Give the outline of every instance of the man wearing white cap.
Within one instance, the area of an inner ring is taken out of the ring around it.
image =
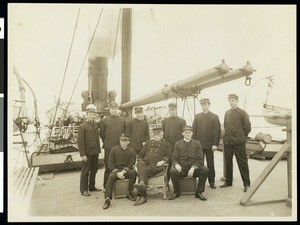
[[[98,161],[99,153],[101,152],[100,145],[98,129],[99,125],[95,122],[94,123],[96,109],[95,105],[89,104],[86,108],[86,114],[87,120],[79,126],[78,131],[78,144],[80,155],[82,159],[82,163],[80,181],[80,191],[83,196],[90,196],[89,191],[100,191],[102,190],[95,187],[95,177],[98,170]]]

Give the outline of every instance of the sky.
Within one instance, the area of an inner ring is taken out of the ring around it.
[[[248,60],[256,71],[252,75],[252,86],[244,86],[244,78],[202,90],[199,98],[206,97],[211,99],[211,111],[217,113],[222,122],[225,112],[229,107],[227,99],[228,94],[235,93],[240,96],[239,105],[247,110],[248,114],[260,114],[262,105],[266,99],[266,94],[268,83],[263,77],[273,75],[275,83],[267,103],[296,110],[296,6],[290,5],[191,5],[130,5],[133,9],[132,62],[131,99],[135,99],[151,92],[159,90],[166,84],[170,84],[214,67],[220,64],[223,58],[230,68],[236,69],[244,66]],[[41,118],[45,118],[45,111],[54,106],[54,97],[59,95],[75,25],[79,8],[80,14],[61,98],[68,102],[81,67],[100,12],[104,9],[88,56],[108,56],[108,90],[116,90],[118,94],[116,99],[120,104],[121,80],[121,53],[120,32],[117,38],[115,55],[113,59],[113,48],[116,35],[118,16],[120,8],[130,6],[126,5],[50,4],[9,4],[8,12],[9,68],[9,94],[11,99],[17,99],[19,94],[15,77],[12,72],[12,66],[17,67],[21,75],[32,87],[38,99],[39,111]],[[86,59],[72,102],[82,104],[81,91],[87,89],[87,60]],[[171,99],[155,104],[157,106],[166,105]],[[198,104],[195,111],[200,112],[200,108]],[[243,104],[247,99],[247,107]]]

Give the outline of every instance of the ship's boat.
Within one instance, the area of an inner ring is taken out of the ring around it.
[[[276,125],[285,126],[288,121],[290,121],[292,113],[291,109],[281,107],[265,104],[263,106],[263,112],[264,118],[268,123]]]

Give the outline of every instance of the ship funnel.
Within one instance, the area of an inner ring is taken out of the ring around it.
[[[104,111],[107,106],[107,92],[108,78],[108,74],[107,57],[91,57],[93,58],[89,58],[89,74],[88,72],[89,82],[90,102],[94,104],[97,108],[96,112],[101,113],[105,112]]]
[[[116,91],[112,90],[108,92],[108,98],[109,102],[115,102],[115,99],[117,95]]]

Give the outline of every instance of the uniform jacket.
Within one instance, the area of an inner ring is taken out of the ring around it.
[[[133,169],[133,164],[134,166],[136,158],[136,154],[135,152],[132,148],[128,147],[124,150],[119,144],[119,146],[113,147],[110,152],[108,160],[108,167],[112,172],[124,170],[128,172],[128,171]]]
[[[215,114],[209,111],[206,114],[203,112],[196,114],[194,119],[193,126],[193,139],[200,141],[201,144],[203,149],[211,149],[213,145],[219,146],[217,145],[219,145],[221,129],[220,128],[220,123],[218,115]]]
[[[251,130],[251,123],[249,119],[249,115],[243,110],[237,107],[237,108],[226,111],[224,119],[224,125],[225,133],[223,139],[224,144],[233,145],[237,145],[242,143],[246,143],[247,137]]]
[[[164,133],[164,139],[169,142],[170,142],[171,145],[174,146],[176,142],[182,139],[183,139],[182,132],[183,127],[186,125],[186,121],[183,119],[177,116],[173,117],[170,117],[166,118],[163,122],[162,128]]]
[[[156,167],[157,162],[158,162],[165,159],[166,163],[170,162],[172,155],[172,147],[169,142],[168,142],[164,140],[158,141],[151,140],[147,141],[141,150],[138,155],[138,160],[140,160],[141,159],[145,161],[149,161],[150,165]]]
[[[101,120],[100,131],[100,136],[103,142],[103,148],[106,149],[110,149],[114,147],[119,145],[119,138],[121,134],[125,133],[125,126],[126,128],[125,120],[123,117],[110,115]]]
[[[126,131],[125,133],[131,137],[129,146],[135,150],[138,151],[140,151],[143,146],[142,143],[148,141],[149,139],[149,128],[148,123],[144,120],[139,120],[135,118],[130,120],[129,120],[126,125]]]
[[[80,154],[80,156],[84,156],[97,154],[101,152],[100,147],[99,132],[98,134],[99,123],[95,122],[91,123],[91,122],[86,121],[79,126],[78,131],[78,136],[77,140]]]
[[[188,168],[188,169],[192,166],[198,167],[204,165],[203,153],[201,144],[198,140],[191,139],[190,142],[186,142],[185,140],[181,140],[175,143],[172,159],[172,164],[173,166],[177,164],[178,164],[184,168]]]

